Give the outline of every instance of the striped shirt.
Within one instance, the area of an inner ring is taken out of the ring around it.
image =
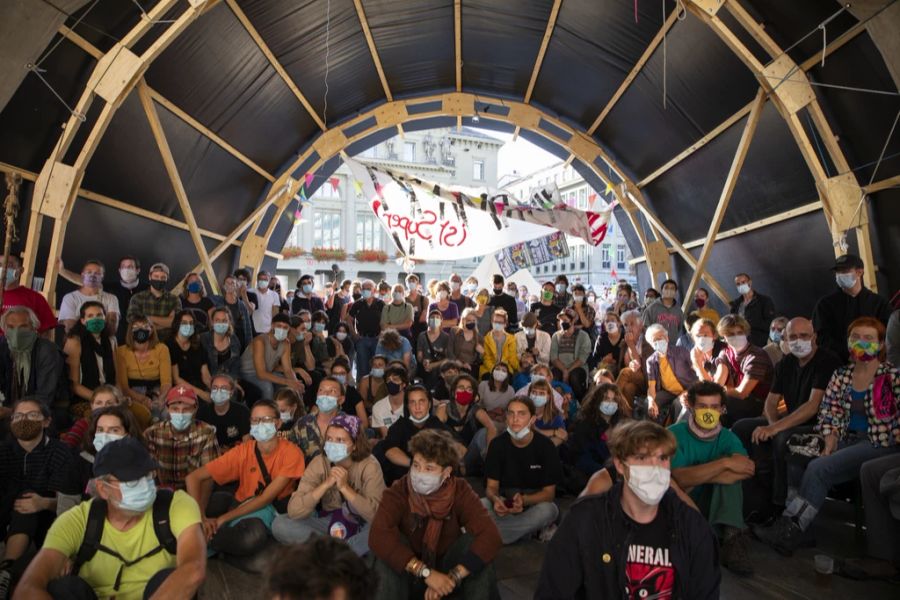
[[[30,452],[26,452],[17,440],[10,440],[0,445],[0,495],[5,496],[9,494],[17,495],[23,492],[32,491],[44,497],[53,497],[56,493],[76,494],[80,492],[75,474],[73,453],[63,443],[44,434],[42,441]]]

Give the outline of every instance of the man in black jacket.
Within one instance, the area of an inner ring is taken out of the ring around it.
[[[863,285],[864,264],[860,258],[854,255],[848,254],[836,259],[833,269],[838,289],[819,299],[814,309],[812,319],[819,346],[832,350],[845,364],[849,358],[847,343],[847,331],[850,323],[858,317],[869,316],[876,318],[887,325],[891,312],[890,304],[886,298],[870,290]]]
[[[751,327],[750,339],[751,343],[761,348],[765,346],[769,337],[771,321],[776,317],[774,303],[770,298],[755,291],[752,286],[752,280],[747,273],[739,273],[734,280],[739,296],[730,302],[730,313],[742,316],[750,323]]]
[[[718,599],[721,577],[714,532],[702,516],[682,501],[669,488],[670,460],[675,451],[675,436],[651,421],[633,421],[616,427],[609,442],[616,470],[623,479],[607,493],[583,498],[575,503],[552,540],[546,553],[535,598],[663,598]]]
[[[489,306],[504,309],[508,314],[507,332],[514,333],[518,330],[518,322],[519,318],[516,300],[514,297],[504,292],[504,277],[500,274],[493,274],[493,296],[490,297]]]

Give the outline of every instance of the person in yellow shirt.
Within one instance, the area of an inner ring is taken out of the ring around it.
[[[137,600],[150,597],[176,600],[193,598],[204,581],[206,566],[206,547],[198,504],[184,491],[157,490],[151,474],[158,466],[143,445],[134,437],[128,436],[104,446],[94,459],[94,478],[91,483],[94,498],[61,514],[50,528],[43,546],[25,573],[16,590],[14,600],[48,596],[72,598],[103,598],[114,597],[118,600]],[[74,563],[71,574],[60,577],[69,561]]]
[[[645,333],[645,339],[655,350],[646,362],[646,370],[648,383],[647,404],[647,415],[661,424],[667,424],[677,422],[684,412],[687,389],[698,380],[691,364],[690,350],[670,343],[667,329],[659,324],[652,324]]]
[[[499,363],[505,363],[508,367],[510,376],[515,375],[519,368],[517,346],[515,336],[506,332],[508,321],[507,312],[501,308],[496,308],[492,316],[492,330],[483,338],[484,354],[479,373],[480,377],[492,372],[495,365]]]
[[[696,312],[700,315],[701,318],[709,320],[717,324],[720,319],[720,316],[718,312],[709,305],[709,292],[705,288],[699,287],[695,293],[694,298],[694,304],[697,308]]]

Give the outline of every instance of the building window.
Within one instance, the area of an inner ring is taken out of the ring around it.
[[[625,244],[617,244],[617,269],[624,269],[626,265],[625,260]]]
[[[586,268],[586,263],[582,261],[581,263],[580,261],[580,269],[583,270]]]
[[[611,265],[610,254],[610,244],[603,244],[601,248],[601,268],[606,269],[610,269]]]
[[[405,162],[414,163],[416,160],[416,153],[415,155],[416,144],[413,142],[404,142],[403,147],[403,155],[402,160]]]
[[[473,160],[473,179],[476,181],[485,181],[484,160]]]
[[[361,152],[358,156],[368,158],[377,158],[377,146],[373,146]]]
[[[339,211],[323,210],[317,210],[314,215],[313,221],[314,237],[314,247],[327,248],[337,248],[341,247],[341,219]]]
[[[383,250],[383,245],[382,226],[374,215],[367,214],[357,218],[356,225],[356,250]]]
[[[587,207],[587,193],[586,188],[582,187],[579,191],[579,199],[578,206],[583,209]]]

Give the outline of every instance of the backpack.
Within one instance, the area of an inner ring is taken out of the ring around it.
[[[102,545],[101,540],[107,513],[107,502],[97,498],[93,500],[90,507],[84,535],[81,545],[76,555],[72,573],[76,576],[82,566],[93,558],[98,550],[117,558],[122,564],[119,569],[113,590],[118,592],[124,568],[129,567],[164,550],[173,555],[177,554],[177,540],[172,532],[169,520],[169,514],[174,492],[167,489],[158,489],[152,508],[153,528],[159,544],[154,549],[135,559],[129,561],[113,550]]]

